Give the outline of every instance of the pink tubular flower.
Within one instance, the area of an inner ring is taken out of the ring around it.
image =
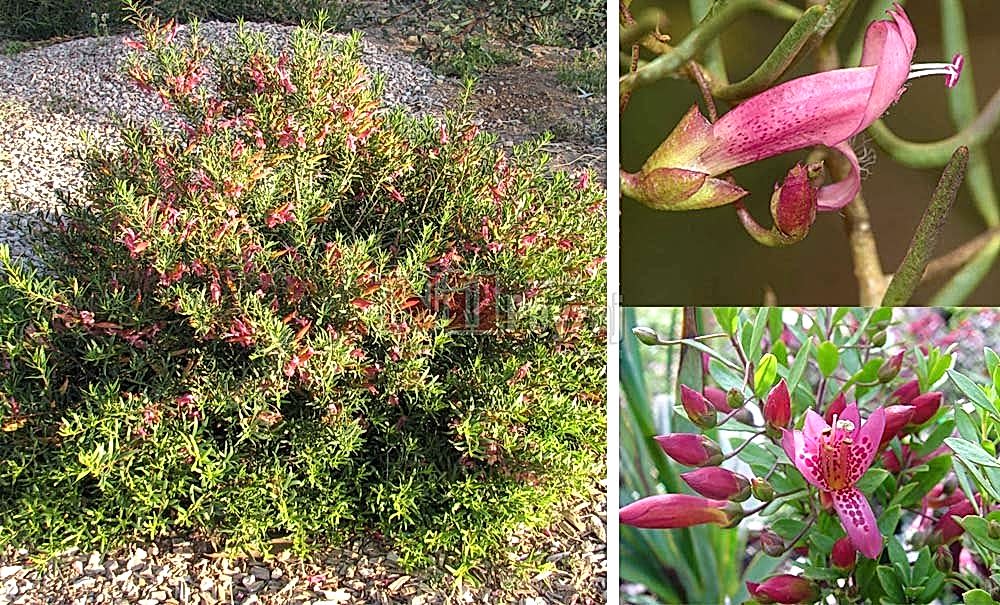
[[[805,578],[788,574],[783,574],[769,578],[762,583],[746,582],[747,588],[751,596],[758,602],[764,604],[780,603],[785,604],[812,603],[820,597],[815,585],[809,580]]]
[[[848,158],[852,167],[850,175],[843,181],[822,187],[817,194],[816,209],[823,211],[837,210],[852,200],[860,190],[860,170],[858,161],[848,141],[873,123],[899,98],[907,80],[928,75],[945,75],[949,88],[957,83],[963,62],[961,55],[956,55],[951,64],[910,65],[917,42],[914,31],[903,9],[898,4],[888,12],[891,19],[871,22],[866,33],[860,66],[817,73],[792,80],[751,97],[710,125],[694,106],[659,148],[652,154],[639,173],[621,173],[622,193],[656,209],[669,210],[687,210],[714,207],[734,202],[747,194],[745,190],[718,177],[735,168],[766,158],[816,145],[834,148]]]
[[[668,456],[680,463],[689,466],[705,466],[716,465],[722,461],[723,455],[718,445],[709,438],[699,434],[689,433],[675,433],[655,437],[655,439]]]
[[[902,432],[905,427],[910,423],[914,413],[914,407],[907,405],[895,405],[884,408],[885,414],[885,424],[883,433],[879,442],[879,450],[886,445]]]
[[[897,403],[908,404],[914,399],[920,395],[919,380],[914,379],[902,385],[892,392],[889,397],[889,404]]]
[[[824,415],[824,418],[828,424],[832,424],[834,418],[842,414],[846,407],[846,398],[843,393],[840,393],[834,400],[830,402]]]
[[[849,537],[845,536],[834,543],[831,554],[830,561],[833,567],[841,570],[848,571],[854,568],[856,561],[856,556],[857,550]]]
[[[842,415],[830,425],[819,415],[811,410],[807,411],[803,431],[783,429],[782,448],[807,481],[830,496],[841,522],[857,549],[869,558],[875,559],[882,550],[882,540],[870,505],[864,495],[855,487],[855,483],[863,476],[874,460],[885,425],[885,411],[878,407],[862,426],[857,405],[853,404],[846,407]]]
[[[643,498],[624,507],[619,512],[620,523],[640,528],[653,529],[668,529],[689,527],[695,525],[712,523],[725,527],[731,526],[742,518],[743,512],[739,505],[725,500],[714,500],[686,494],[667,494]]]
[[[727,469],[720,467],[706,467],[680,474],[681,478],[696,492],[701,495],[712,499],[743,501],[750,497],[750,482],[743,476]]]
[[[943,401],[943,392],[932,391],[927,393],[919,395],[908,403],[914,407],[914,411],[909,423],[912,426],[918,426],[922,425],[931,419],[937,412]]]

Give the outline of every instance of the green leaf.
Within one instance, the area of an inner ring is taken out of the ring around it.
[[[948,371],[949,376],[955,384],[970,400],[975,405],[987,413],[1000,420],[995,405],[986,396],[982,389],[971,380],[962,374],[955,371]]]
[[[880,565],[876,571],[880,584],[890,599],[896,603],[903,603],[907,601],[898,577],[892,568],[888,566]]]
[[[955,428],[955,422],[952,420],[947,420],[937,425],[932,432],[922,443],[916,444],[910,443],[914,453],[918,458],[924,456],[936,449],[943,443],[944,439],[952,434]]]
[[[817,347],[816,356],[819,368],[824,377],[829,377],[836,369],[839,363],[839,353],[837,347],[831,341],[825,341]]]
[[[738,312],[736,307],[713,307],[712,311],[718,323],[723,331],[730,336],[735,335],[738,328]]]
[[[754,322],[749,342],[744,342],[743,346],[746,352],[748,359],[752,360],[756,359],[760,350],[761,340],[764,334],[764,331],[767,325],[768,315],[768,307],[761,307],[758,311]]]
[[[794,393],[807,367],[812,344],[812,339],[806,339],[803,343],[796,355],[795,360],[789,371],[787,379],[787,385],[790,393]]]
[[[966,605],[996,605],[996,603],[991,597],[989,593],[982,589],[974,589],[963,593],[963,603]]]
[[[979,437],[977,426],[978,422],[970,413],[965,411],[957,402],[954,406],[954,415],[956,423],[956,427],[960,435],[965,439],[971,441],[977,441]]]
[[[878,519],[877,524],[882,535],[893,535],[893,534],[901,516],[901,510],[899,506],[891,506],[884,510],[882,514]]]
[[[1000,462],[986,452],[979,444],[959,438],[950,437],[944,440],[945,444],[954,451],[956,455],[971,464],[976,464],[984,466],[996,467],[1000,468]]]
[[[759,397],[764,397],[768,391],[775,382],[777,377],[777,358],[773,355],[769,353],[762,356],[756,369],[754,375],[754,392]]]
[[[865,494],[870,494],[882,484],[890,475],[889,471],[877,468],[870,468],[861,479],[857,482],[856,487]]]
[[[771,523],[771,529],[776,533],[786,539],[790,539],[796,536],[802,531],[805,526],[804,522],[800,520],[791,518],[782,518]]]
[[[989,536],[988,521],[982,517],[974,515],[970,515],[962,518],[959,523],[970,535],[976,543],[996,553],[1000,553],[1000,539],[996,539]]]
[[[907,587],[910,583],[910,565],[905,551],[900,543],[893,536],[888,539],[887,547],[889,558],[896,570],[896,574],[902,584]]]
[[[987,346],[984,350],[985,361],[988,373],[992,376],[1000,366],[1000,355]]]

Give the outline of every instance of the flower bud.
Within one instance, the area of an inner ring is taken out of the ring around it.
[[[773,557],[777,557],[783,554],[786,549],[783,539],[777,534],[769,529],[764,528],[761,532],[759,537],[762,550],[768,555]]]
[[[909,424],[915,427],[922,425],[928,421],[935,415],[942,404],[943,400],[943,393],[932,391],[918,396],[912,399],[909,403],[915,408]]]
[[[751,492],[755,498],[763,502],[770,502],[774,497],[775,493],[773,488],[767,480],[759,477],[754,477],[751,481]]]
[[[949,547],[944,545],[939,545],[935,551],[934,560],[935,567],[942,573],[949,573],[953,570],[954,560]]]
[[[706,467],[680,474],[681,478],[696,492],[701,495],[712,499],[743,501],[750,497],[750,483],[745,477],[722,467]]]
[[[680,389],[681,393],[681,401],[686,413],[688,417],[693,423],[701,428],[710,428],[714,427],[717,421],[716,413],[714,408],[706,398],[699,392],[685,385],[681,385]]]
[[[764,405],[763,414],[768,427],[775,429],[787,427],[791,418],[791,404],[789,392],[784,379],[781,379],[777,385],[767,394]]]
[[[840,416],[846,408],[846,399],[843,393],[840,393],[835,399],[830,402],[824,415],[824,418],[828,424],[832,425],[834,421],[834,416]]]
[[[688,466],[711,466],[719,464],[724,457],[719,446],[710,439],[700,434],[688,433],[675,433],[654,437],[666,454],[679,463]]]
[[[882,383],[886,383],[891,381],[898,375],[901,368],[904,354],[903,350],[887,360],[879,369],[877,373],[878,380]]]
[[[741,407],[745,404],[745,399],[742,392],[736,388],[732,388],[727,393],[727,403],[731,409]]]
[[[831,554],[830,561],[833,567],[842,571],[849,571],[854,568],[856,561],[857,550],[848,536],[844,536],[835,542]]]
[[[870,340],[871,344],[877,347],[882,347],[886,342],[887,338],[887,334],[885,330],[880,330],[872,335]]]
[[[915,407],[908,405],[892,405],[884,408],[885,414],[885,424],[879,448],[883,447],[899,434],[910,421],[913,415]]]
[[[811,184],[809,170],[801,164],[796,164],[787,174],[781,186],[777,188],[771,199],[771,211],[775,227],[779,232],[794,241],[802,240],[807,234],[816,217],[818,188]]]
[[[819,593],[815,585],[809,580],[805,578],[788,574],[782,574],[770,578],[759,584],[751,582],[746,583],[750,595],[760,603],[765,604],[779,603],[784,604],[811,603],[819,599]]]
[[[708,400],[717,411],[724,414],[732,411],[732,407],[729,405],[727,393],[718,387],[710,386],[705,386],[703,390],[704,397]]]
[[[729,527],[739,522],[743,515],[742,507],[735,503],[723,500],[714,500],[686,494],[667,494],[643,498],[624,507],[619,511],[619,519],[621,523],[635,527],[651,529],[668,529],[688,527],[701,524],[712,523],[725,527]]]
[[[988,520],[988,533],[989,537],[995,540],[1000,539],[1000,524],[995,520]]]
[[[634,327],[632,331],[636,338],[643,344],[652,346],[656,345],[660,342],[656,331],[648,327],[638,326],[639,327]]]
[[[897,403],[908,404],[920,394],[919,380],[915,379],[905,383],[892,392],[889,397],[888,403],[893,404]]]

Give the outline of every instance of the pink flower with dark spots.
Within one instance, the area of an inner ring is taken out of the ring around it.
[[[962,55],[956,55],[950,64],[910,65],[918,39],[904,10],[897,4],[888,13],[891,19],[871,22],[866,33],[860,66],[816,73],[783,83],[745,100],[711,125],[694,106],[637,173],[621,172],[622,193],[656,209],[669,210],[688,210],[713,207],[735,202],[748,194],[744,189],[720,177],[734,168],[788,152],[821,145],[837,150],[849,160],[852,170],[847,179],[820,188],[816,198],[816,210],[836,211],[854,199],[860,189],[860,165],[848,141],[872,124],[902,95],[907,80],[930,75],[943,75],[948,88],[957,83],[963,64]],[[794,223],[800,225],[807,221],[808,213]]]
[[[818,414],[811,409],[806,412],[805,425],[801,431],[782,429],[782,446],[787,455],[806,480],[831,498],[838,516],[856,548],[868,558],[875,559],[882,550],[882,540],[872,509],[866,498],[855,486],[871,465],[876,455],[886,422],[885,411],[879,406],[862,426],[857,405],[853,404],[846,407],[842,415],[830,425]]]

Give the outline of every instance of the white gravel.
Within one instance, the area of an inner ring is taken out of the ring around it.
[[[78,195],[82,184],[82,163],[80,153],[86,148],[82,134],[86,132],[100,145],[114,145],[116,126],[122,118],[143,123],[154,118],[165,119],[159,99],[138,89],[120,70],[126,54],[123,35],[75,40],[0,58],[0,241],[10,244],[15,257],[29,253],[23,243],[23,232],[32,225],[41,213],[59,211],[61,195]],[[362,45],[363,61],[369,69],[384,76],[384,99],[391,105],[404,105],[416,113],[442,113],[452,86],[404,54],[374,40],[364,39]],[[234,38],[237,26],[231,23],[209,22],[201,25],[202,40],[218,48]],[[282,25],[247,23],[248,30],[265,32],[278,47],[286,45],[294,28]],[[179,36],[183,36],[188,28],[182,25]]]

